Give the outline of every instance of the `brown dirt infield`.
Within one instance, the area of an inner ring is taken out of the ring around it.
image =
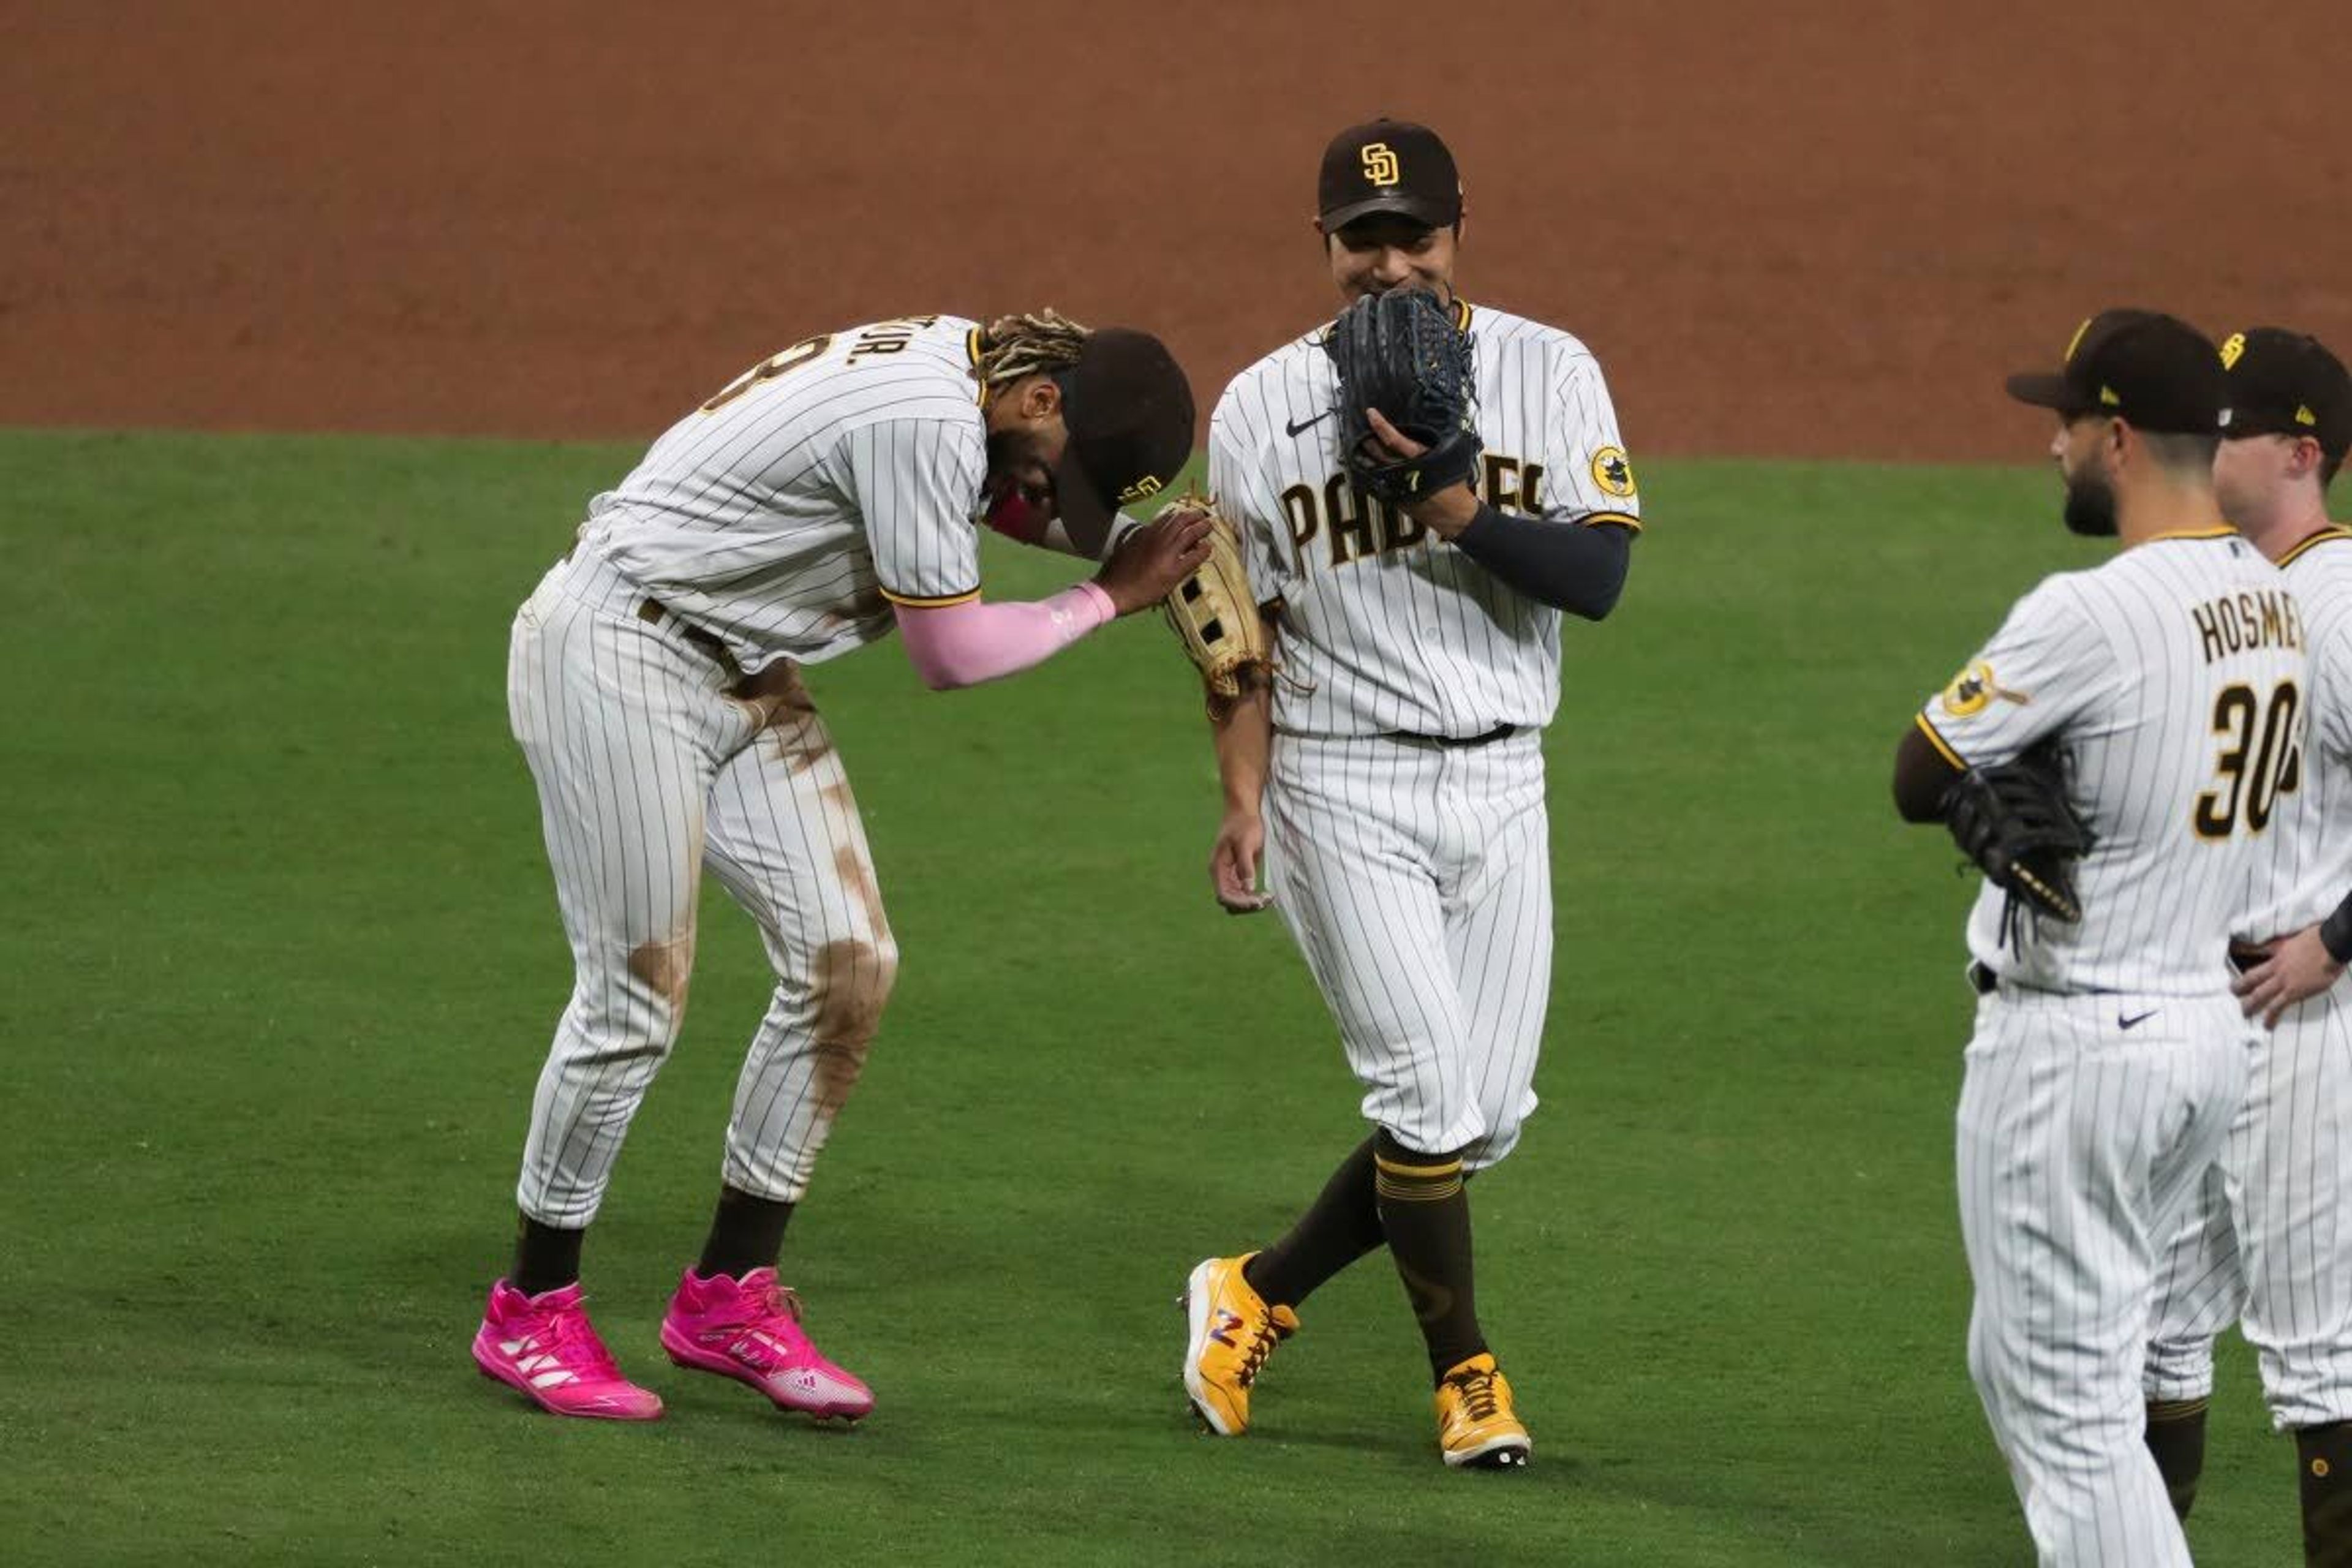
[[[2336,95],[2352,78],[2352,35],[2323,14],[2120,0],[2062,4],[1505,4],[1412,8],[1388,0],[1315,11],[1273,4],[694,5],[431,0],[371,8],[278,0],[126,4],[17,4],[0,18],[0,423],[644,437],[772,348],[823,326],[926,309],[974,313],[1053,302],[1082,319],[1146,324],[1171,341],[1207,403],[1234,369],[1327,313],[1330,298],[1306,222],[1321,142],[1341,124],[1380,110],[1430,121],[1454,142],[1470,190],[1466,291],[1577,331],[1603,356],[1635,451],[2032,459],[2041,426],[1998,395],[2000,374],[2053,355],[2078,318],[2103,303],[2157,303],[2217,330],[2263,320],[2305,327],[2352,352],[2352,125]]]

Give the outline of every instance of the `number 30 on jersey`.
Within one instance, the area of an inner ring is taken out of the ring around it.
[[[2194,830],[2200,838],[2220,839],[2232,836],[2241,821],[2256,835],[2268,826],[2279,796],[2295,792],[2300,781],[2303,731],[2299,689],[2293,680],[2278,683],[2265,702],[2249,684],[2230,684],[2217,694],[2211,729],[2221,739],[2215,787],[2199,794],[2193,816]]]

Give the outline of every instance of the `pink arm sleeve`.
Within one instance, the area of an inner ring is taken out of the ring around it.
[[[927,686],[935,690],[966,687],[1020,671],[1039,663],[1114,618],[1114,607],[1107,592],[1087,581],[1043,601],[989,603],[975,600],[943,606],[893,605],[909,659]]]

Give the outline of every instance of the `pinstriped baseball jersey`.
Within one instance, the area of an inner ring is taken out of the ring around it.
[[[2226,941],[2245,900],[2258,841],[2298,781],[2307,678],[2303,616],[2283,576],[2231,530],[2159,536],[2088,571],[2053,575],[2020,601],[1997,636],[1918,717],[1920,728],[1955,766],[2001,763],[2054,734],[2067,763],[2070,800],[2096,839],[2077,870],[2084,917],[2075,925],[2036,920],[2015,948],[2002,942],[2004,893],[1987,885],[1972,911],[1968,935],[1973,957],[2006,980],[2048,991],[2208,994],[2227,989]]]
[[[621,486],[593,500],[582,541],[670,610],[723,638],[740,667],[754,670],[781,657],[819,663],[876,640],[893,626],[888,599],[929,604],[966,599],[978,592],[977,523],[987,470],[986,432],[980,405],[976,322],[950,316],[921,316],[855,327],[806,339],[750,370],[662,436]]]
[[[1318,331],[1278,349],[1233,380],[1212,416],[1209,444],[1210,489],[1243,531],[1253,589],[1262,604],[1281,600],[1282,654],[1290,679],[1276,686],[1275,723],[1290,733],[1475,735],[1507,723],[1538,728],[1551,720],[1559,696],[1560,612],[1520,594],[1401,513],[1370,500],[1351,485],[1341,460],[1336,375]],[[1570,523],[1610,520],[1638,528],[1639,502],[1605,384],[1594,356],[1572,335],[1514,315],[1462,302],[1456,308],[1475,345],[1477,427],[1486,451],[1473,488],[1497,510]]]
[[[2311,668],[2305,754],[2317,764],[2303,773],[2298,789],[2282,795],[2275,824],[2258,859],[2251,907],[2237,929],[2239,935],[2256,942],[2289,933],[2322,921],[2352,887],[2352,531],[2330,527],[2283,555],[2279,563],[2300,605]]]

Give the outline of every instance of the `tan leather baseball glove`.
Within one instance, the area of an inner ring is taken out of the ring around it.
[[[1188,491],[1164,506],[1153,520],[1183,511],[1207,512],[1213,521],[1208,559],[1162,601],[1163,614],[1189,658],[1201,671],[1210,716],[1220,720],[1243,692],[1246,679],[1273,673],[1272,649],[1246,573],[1238,532],[1208,496]]]

